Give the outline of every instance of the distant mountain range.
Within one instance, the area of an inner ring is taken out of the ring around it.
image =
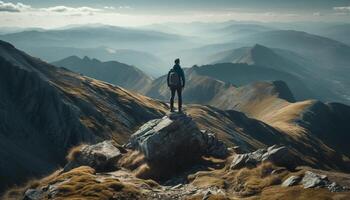
[[[72,55],[85,56],[85,55],[103,60],[119,60],[128,64],[137,66],[150,75],[156,77],[164,73],[168,68],[167,64],[163,61],[163,57],[157,55],[168,51],[173,51],[179,49],[187,48],[193,44],[188,37],[156,31],[132,28],[127,28],[103,25],[97,25],[95,26],[76,26],[59,29],[43,30],[44,29],[34,30],[28,30],[0,35],[0,39],[12,43],[16,45],[16,47],[50,62],[56,61]]]
[[[254,65],[241,64],[223,63],[224,64],[207,65],[199,67],[193,67],[184,71],[188,80],[184,92],[184,101],[188,103],[196,103],[213,105],[215,106],[220,104],[222,105],[231,99],[233,99],[236,94],[237,87],[252,83],[258,81],[264,81],[285,80],[292,87],[292,91],[304,99],[311,94],[311,93],[303,83],[296,77],[290,74],[271,69],[267,69]],[[167,100],[170,94],[166,84],[166,76],[163,76],[153,81],[152,85],[145,94],[151,97],[163,100]],[[221,108],[228,109],[232,108],[233,104],[228,104],[228,107],[219,107]]]
[[[133,91],[137,91],[141,92],[146,87],[151,84],[152,78],[147,75],[143,72],[135,67],[131,66],[115,61],[102,62],[96,59],[91,59],[88,57],[80,58],[76,56],[71,56],[59,61],[51,63],[56,66],[63,67],[73,71],[96,79],[101,80],[129,89]]]
[[[100,25],[102,26],[78,26],[64,29],[44,30],[32,30],[2,35],[1,34],[1,39],[14,43],[21,48],[25,46],[42,46],[71,47],[90,48],[95,47],[97,43],[101,46],[106,46],[122,48],[127,48],[145,45],[150,48],[157,43],[169,43],[180,42],[184,39],[179,36],[172,34],[168,34],[160,32],[118,27],[114,26]]]
[[[149,75],[153,77],[158,77],[164,74],[168,70],[168,66],[160,59],[156,56],[146,52],[139,51],[127,49],[115,49],[108,47],[85,48],[65,47],[57,47],[52,46],[48,47],[37,47],[23,48],[32,55],[37,56],[48,62],[54,62],[65,58],[74,55],[81,57],[87,56],[93,58],[100,59],[98,60],[105,61],[116,60],[120,62],[135,66],[143,71]]]
[[[314,98],[327,101],[335,100],[342,102],[346,102],[350,101],[344,96],[345,91],[341,93],[336,92],[341,88],[337,87],[338,89],[334,89],[334,86],[325,78],[326,74],[320,75],[320,71],[312,60],[305,58],[294,52],[282,49],[273,49],[260,45],[255,45],[252,47],[246,47],[220,52],[208,57],[208,62],[215,63],[223,63],[227,62],[238,63],[245,63],[251,65],[257,65],[269,70],[271,69],[290,74],[301,80],[310,91],[313,90],[306,96],[301,96],[292,89],[298,100],[303,99]],[[279,79],[287,82],[289,82],[282,77]],[[290,83],[287,84],[291,86]]]
[[[348,45],[350,45],[350,37],[349,39],[350,31],[350,24],[338,24],[334,25],[329,25],[325,27],[319,28],[320,29],[313,31],[317,34],[334,39],[335,40],[342,42]]]

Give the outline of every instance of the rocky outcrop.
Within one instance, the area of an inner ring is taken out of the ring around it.
[[[341,186],[335,182],[331,182],[326,175],[321,175],[307,170],[302,178],[298,176],[291,176],[285,180],[282,184],[283,187],[287,187],[296,185],[301,184],[305,189],[310,188],[325,188],[332,192],[340,192],[347,191],[350,189],[349,188],[342,186]]]
[[[127,146],[140,151],[144,154],[147,161],[153,163],[187,163],[195,160],[203,155],[207,155],[219,157],[223,157],[227,155],[227,147],[211,133],[207,131],[201,131],[191,117],[184,114],[176,114],[174,113],[159,119],[152,120],[143,125],[140,129],[131,136],[130,142]]]
[[[296,159],[295,157],[288,148],[284,146],[279,147],[276,145],[272,145],[274,146],[269,147],[266,149],[258,149],[257,151],[249,153],[241,154],[237,154],[233,160],[231,164],[231,169],[239,169],[245,167],[254,167],[263,162],[270,162],[278,166],[287,167],[285,168],[292,169],[296,167]]]
[[[65,165],[63,172],[66,172],[74,168],[82,166],[88,166],[93,168],[97,171],[108,171],[108,169],[113,169],[117,162],[121,157],[122,156],[121,152],[113,143],[113,141],[109,140],[111,141],[106,141],[93,145],[88,145],[84,146],[79,150],[75,154],[74,158]]]

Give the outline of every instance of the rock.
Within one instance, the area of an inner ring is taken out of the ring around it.
[[[302,179],[301,178],[301,177],[296,176],[292,176],[287,179],[283,182],[281,186],[283,187],[287,187],[296,185],[299,183],[301,183],[305,189],[310,188],[327,188],[329,191],[334,192],[340,192],[347,191],[350,189],[345,187],[341,186],[334,182],[329,181],[326,175],[321,175],[310,171],[306,171]]]
[[[228,155],[228,150],[226,146],[222,141],[218,140],[215,134],[208,132],[210,131],[205,130],[201,130],[202,133],[204,138],[206,141],[207,148],[206,150],[206,154],[209,155],[222,158]]]
[[[76,158],[66,164],[62,172],[66,172],[74,168],[81,166],[89,166],[93,168],[97,171],[107,171],[114,167],[114,165],[119,159],[122,155],[119,149],[115,146],[114,147],[113,141],[109,140],[110,141],[106,141],[96,144],[83,146]]]
[[[327,189],[328,187],[329,191],[334,192],[340,192],[349,191],[349,188],[342,186],[341,186],[334,182],[333,182],[327,186]]]
[[[212,194],[213,193],[209,190],[207,191],[206,191],[202,199],[203,200],[208,200]]]
[[[327,176],[323,175],[321,175],[308,171],[306,171],[304,176],[301,182],[305,189],[306,188],[318,188],[325,187],[330,184],[329,180],[328,180]]]
[[[268,161],[278,166],[283,166],[289,169],[294,169],[296,166],[295,157],[286,146],[284,146],[278,147],[277,145],[273,145],[267,149],[267,151],[262,157],[262,161],[264,162]]]
[[[227,149],[225,145],[215,137],[215,135],[206,131],[201,131],[191,117],[184,114],[173,113],[160,119],[152,120],[146,123],[136,132],[131,136],[129,144],[126,146],[141,151],[144,155],[147,161],[151,163],[175,164],[175,165],[188,163],[203,155],[209,155],[218,157],[227,155]]]
[[[232,149],[235,153],[240,154],[244,153],[241,148],[240,146],[234,146]]]
[[[275,145],[265,149],[258,149],[257,151],[249,153],[241,154],[237,154],[233,160],[231,164],[231,169],[239,169],[244,167],[248,167],[255,166],[261,163],[262,162],[271,162],[276,165],[279,166],[285,167],[290,169],[295,167],[295,159],[294,155],[290,152],[288,148],[284,146],[279,147]]]
[[[277,168],[279,169],[275,169],[270,173],[273,175],[277,174],[281,174],[281,173],[286,171],[286,168]]]
[[[296,185],[300,182],[301,178],[302,177],[296,176],[291,176],[285,180],[282,184],[281,186],[283,187],[287,187]]]
[[[44,192],[42,190],[38,189],[29,189],[25,192],[23,200],[38,200],[43,199]]]

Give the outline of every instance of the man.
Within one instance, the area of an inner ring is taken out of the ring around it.
[[[167,84],[171,91],[170,108],[171,110],[169,111],[174,112],[174,104],[175,92],[177,92],[178,98],[178,112],[182,112],[182,89],[184,88],[185,84],[185,79],[184,72],[181,67],[180,64],[180,60],[178,57],[175,61],[175,65],[173,67],[169,72],[167,78]]]

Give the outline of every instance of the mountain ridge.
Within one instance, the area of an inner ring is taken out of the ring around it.
[[[162,115],[165,111],[166,106],[162,103],[101,81],[80,76],[70,71],[59,68],[32,57],[18,50],[14,46],[4,42],[0,42],[0,67],[2,71],[0,81],[1,107],[0,118],[3,124],[0,128],[1,141],[7,141],[0,152],[5,158],[9,155],[19,155],[10,158],[1,167],[0,173],[8,173],[0,175],[7,178],[0,182],[1,188],[33,176],[39,176],[49,172],[64,162],[66,153],[69,148],[83,142],[95,142],[102,139],[113,138],[121,142],[127,138],[134,128],[148,120]],[[36,165],[43,166],[35,169]],[[16,169],[11,172],[7,169]]]
[[[79,73],[101,80],[108,82],[112,84],[121,86],[134,91],[141,91],[152,83],[152,78],[147,75],[138,68],[115,61],[109,61],[103,62],[94,58],[92,59],[86,56],[80,59],[78,56],[71,56],[64,59],[52,63],[53,65],[66,68],[75,72]]]

